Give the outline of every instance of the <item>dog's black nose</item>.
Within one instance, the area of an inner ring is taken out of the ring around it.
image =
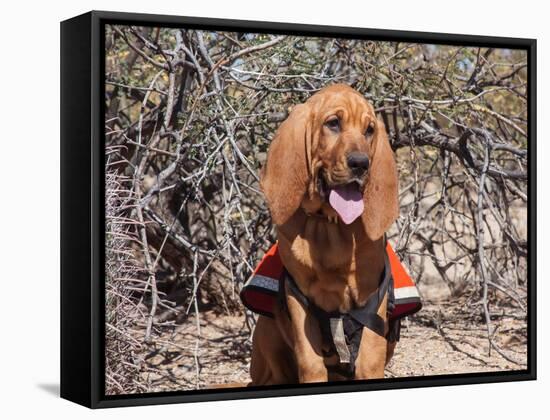
[[[354,151],[347,155],[347,161],[348,167],[353,170],[363,172],[369,169],[369,159],[367,154],[358,151]]]

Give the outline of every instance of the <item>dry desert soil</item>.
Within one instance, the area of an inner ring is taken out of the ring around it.
[[[494,341],[506,355],[518,363],[507,360],[494,349],[490,351],[486,327],[479,304],[470,298],[452,298],[443,287],[431,284],[419,287],[423,297],[423,309],[417,314],[403,321],[400,341],[393,357],[386,370],[386,377],[416,377],[421,376],[525,369],[527,360],[526,327],[525,315],[518,314],[517,309],[493,306]],[[200,335],[194,317],[163,334],[153,347],[143,356],[148,368],[143,378],[148,384],[152,392],[197,389],[203,389],[223,384],[245,384],[249,382],[249,368],[251,348],[250,332],[244,316],[226,315],[205,312],[200,315]]]

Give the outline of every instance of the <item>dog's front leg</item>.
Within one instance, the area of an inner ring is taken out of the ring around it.
[[[292,293],[287,291],[287,305],[292,325],[293,349],[297,364],[299,383],[318,382],[326,382],[329,378],[322,354],[322,338],[319,326],[317,321],[295,297]]]
[[[363,329],[361,342],[356,362],[355,379],[359,379],[363,380],[368,379],[376,379],[384,377],[384,369],[387,357],[387,342],[386,338],[380,336],[366,328]]]
[[[363,328],[361,341],[356,362],[355,379],[376,379],[384,377],[384,369],[389,356],[388,343],[386,337],[381,336],[372,331],[367,328]],[[387,295],[383,301],[378,311],[378,315],[386,321]]]

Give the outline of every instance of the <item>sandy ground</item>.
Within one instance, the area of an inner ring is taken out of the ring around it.
[[[424,307],[419,313],[403,322],[401,337],[394,356],[386,370],[386,377],[403,377],[525,369],[527,349],[526,342],[526,320],[511,308],[496,308],[492,326],[496,329],[494,340],[508,356],[516,360],[519,364],[508,361],[494,350],[490,352],[486,328],[479,306],[464,299],[452,300],[445,291],[432,287],[429,299],[424,296]],[[216,384],[249,382],[248,370],[251,350],[250,333],[243,316],[217,315],[211,312],[201,313],[200,326],[200,339],[195,320],[191,318],[170,332],[166,332],[145,357],[145,362],[152,371],[143,375],[153,392],[162,391],[207,388]]]

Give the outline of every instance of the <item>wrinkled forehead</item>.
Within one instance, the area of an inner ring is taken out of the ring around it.
[[[322,91],[310,98],[310,100],[315,109],[315,114],[318,119],[324,119],[334,115],[345,121],[363,122],[365,120],[372,120],[376,118],[373,106],[359,93],[351,89],[344,91],[332,91],[324,92]]]

